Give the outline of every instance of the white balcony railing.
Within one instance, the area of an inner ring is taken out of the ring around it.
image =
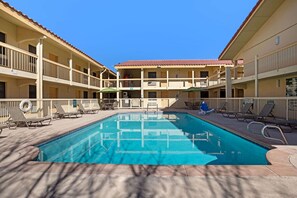
[[[43,61],[43,75],[60,79],[66,80],[70,80],[69,75],[70,77],[69,70],[70,72],[70,68],[66,66],[59,63],[54,62],[50,60],[44,58]]]
[[[72,72],[73,77],[73,81],[79,83],[83,84],[88,85],[88,74],[85,73],[81,71],[74,69],[73,70],[73,74]]]
[[[24,50],[14,47],[5,43],[0,42],[0,66],[12,69],[33,73],[36,73],[36,68],[37,56]]]

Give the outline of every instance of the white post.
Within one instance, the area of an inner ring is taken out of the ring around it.
[[[192,87],[195,87],[195,80],[194,82],[195,73],[193,69],[192,70]]]
[[[88,87],[90,90],[90,84],[91,78],[90,80],[91,76],[90,78],[91,73],[90,62],[88,64]]]
[[[36,86],[37,104],[37,109],[42,109],[43,107],[42,98],[43,100],[43,39],[45,38],[40,38],[38,43],[37,46],[37,66],[36,70],[37,74]],[[43,112],[42,110],[39,114],[39,116],[43,116]]]
[[[103,78],[102,80],[103,74],[103,72],[100,72],[100,88],[99,86],[100,90],[101,90],[103,86],[102,87],[103,84],[103,80],[102,82]],[[103,93],[102,95],[101,91],[99,95],[100,100],[102,100]]]
[[[117,77],[116,82],[116,87],[118,91],[120,89],[119,84],[119,71],[117,71],[116,74]],[[120,98],[119,95],[120,97],[119,93],[120,95],[119,91],[115,94],[117,95],[118,107],[121,107],[120,101],[119,98]]]
[[[258,55],[255,55],[255,97],[258,97]]]
[[[70,53],[69,66],[70,68],[69,73],[69,77],[70,85],[74,84],[72,83],[73,81],[73,64],[72,53]]]
[[[145,98],[144,97],[144,72],[142,67],[141,69],[141,99]]]
[[[231,74],[230,67],[225,67],[225,71],[226,83],[225,87],[226,93],[226,98],[231,98],[232,96],[232,89]]]
[[[166,70],[166,88],[168,91],[169,83],[169,70]]]

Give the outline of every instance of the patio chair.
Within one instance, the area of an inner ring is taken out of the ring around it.
[[[226,111],[227,110],[227,106],[228,102],[224,101],[226,102],[222,102],[218,108],[214,109],[216,113],[222,113]]]
[[[193,104],[192,102],[184,102],[186,107],[188,107],[186,108],[192,110],[194,105]]]
[[[94,107],[96,108],[85,108],[81,102],[78,102],[79,110],[80,112],[84,114],[93,113],[97,113],[98,112],[100,108]]]
[[[232,118],[236,118],[237,114],[252,114],[251,108],[253,105],[253,103],[246,103],[243,107],[241,111],[239,112],[230,111],[226,111],[222,112],[222,115],[225,117]]]
[[[272,103],[268,103],[266,104],[265,104],[261,111],[258,115],[252,114],[244,114],[238,113],[236,116],[237,120],[241,120],[245,121],[249,119],[252,120],[263,122],[265,122],[265,120],[269,117],[273,117],[274,119],[274,115],[272,113],[273,107],[274,109],[274,104]]]
[[[51,117],[35,118],[26,118],[24,114],[19,108],[20,107],[6,107],[10,116],[10,117],[8,120],[8,125],[10,129],[11,123],[14,123],[16,127],[20,124],[22,123],[26,124],[27,127],[30,127],[34,123],[36,128],[39,123],[42,127],[45,121],[48,121],[47,125],[49,125],[51,121]]]
[[[0,124],[0,134],[1,134],[3,129],[7,127],[7,125],[5,124]]]
[[[65,112],[61,105],[59,104],[54,104],[55,109],[56,107],[58,117],[60,118],[64,118],[68,117],[69,118],[74,117],[78,118],[78,115],[82,115],[81,112],[76,111],[70,112]]]
[[[109,106],[103,101],[102,100],[99,104],[101,110],[105,110],[109,109]]]

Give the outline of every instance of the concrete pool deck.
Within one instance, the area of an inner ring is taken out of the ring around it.
[[[7,197],[195,197],[199,196],[218,197],[297,197],[297,146],[297,130],[285,134],[291,146],[281,146],[268,152],[267,157],[272,165],[260,166],[154,166],[128,165],[91,165],[72,163],[45,163],[29,161],[37,155],[38,151],[34,145],[62,134],[86,124],[91,123],[119,112],[126,112],[131,110],[118,110],[114,111],[101,111],[97,114],[85,115],[81,118],[73,119],[54,120],[52,125],[30,129],[21,126],[15,130],[4,129],[0,137],[0,197]],[[246,130],[246,123],[223,117],[219,114],[210,114],[201,118],[217,123],[237,132],[268,144],[276,144],[263,139],[260,135],[252,134]],[[187,112],[196,114],[195,111]]]

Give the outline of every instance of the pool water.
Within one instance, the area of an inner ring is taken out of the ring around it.
[[[37,161],[62,162],[93,163],[98,164],[135,164],[158,165],[262,165],[267,164],[266,156],[267,149],[244,139],[209,123],[201,120],[189,114],[183,113],[130,113],[128,114],[118,114],[88,126],[46,143],[39,145],[40,151]]]

